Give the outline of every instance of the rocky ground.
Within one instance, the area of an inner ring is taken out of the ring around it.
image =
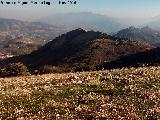
[[[113,120],[111,119],[120,120],[155,120],[159,119],[160,115],[160,67],[145,67],[141,68],[118,69],[107,71],[84,72],[78,73],[54,74],[50,74],[35,76],[27,76],[11,78],[0,78],[0,119],[3,120]]]

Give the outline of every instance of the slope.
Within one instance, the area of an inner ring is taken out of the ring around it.
[[[98,65],[104,63],[105,61],[110,62],[115,60],[122,56],[133,54],[147,50],[152,48],[150,45],[142,42],[136,41],[125,40],[121,39],[108,35],[104,33],[91,31],[86,31],[82,29],[76,29],[60,36],[45,45],[39,49],[35,51],[30,54],[11,58],[1,61],[0,62],[1,66],[2,65],[10,63],[22,62],[30,68],[33,69],[38,69],[43,66],[47,65],[60,66],[67,68],[76,69],[82,69],[89,70],[93,69]]]

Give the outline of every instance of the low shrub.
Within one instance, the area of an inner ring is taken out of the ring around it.
[[[57,73],[63,73],[64,71],[65,70],[61,67],[53,66],[50,65],[46,65],[42,67],[38,70],[38,74],[44,74]]]
[[[18,62],[20,63],[14,63],[6,65],[5,66],[0,68],[0,77],[9,77],[22,76],[29,75],[30,74],[27,67],[22,63]]]

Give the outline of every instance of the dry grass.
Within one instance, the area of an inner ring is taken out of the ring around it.
[[[103,120],[109,119],[122,120],[150,120],[159,119],[160,115],[160,67],[146,67],[134,69],[136,68],[106,71],[77,73],[57,74],[49,74],[38,76],[34,76],[7,78],[0,78],[0,119],[3,120],[64,120],[94,120],[98,119]]]

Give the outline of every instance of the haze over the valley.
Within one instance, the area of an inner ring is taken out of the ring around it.
[[[28,21],[34,21],[38,19],[44,18],[48,16],[51,16],[58,13],[62,13],[79,12],[90,12],[107,16],[113,18],[114,18],[121,22],[129,24],[129,25],[133,24],[135,25],[145,23],[150,21],[150,19],[155,19],[155,17],[160,15],[160,9],[159,4],[160,6],[160,1],[156,0],[155,1],[151,0],[99,0],[77,0],[77,4],[75,5],[60,5],[56,4],[59,1],[57,0],[50,1],[50,2],[54,2],[55,4],[48,6],[49,5],[4,5],[0,4],[0,17],[7,18],[11,18]],[[129,20],[132,23],[128,23]],[[6,1],[8,0],[4,0],[2,1]]]

